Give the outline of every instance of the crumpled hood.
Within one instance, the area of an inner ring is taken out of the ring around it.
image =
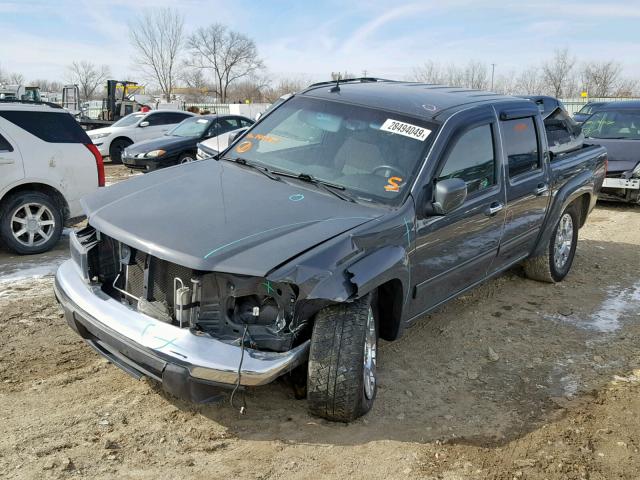
[[[206,160],[169,168],[127,180],[98,191],[82,200],[89,223],[100,231],[124,243],[165,260],[199,270],[261,276],[295,256],[333,237],[382,215],[385,210],[344,201],[315,187],[275,181],[252,169],[225,161]]]

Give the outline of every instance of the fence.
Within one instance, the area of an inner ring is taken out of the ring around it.
[[[579,98],[574,98],[560,99],[565,106],[568,112],[572,114],[580,110],[586,103],[591,102],[612,102],[634,100],[640,100],[640,97],[619,97],[615,98],[599,97],[591,97],[585,98],[577,97]]]

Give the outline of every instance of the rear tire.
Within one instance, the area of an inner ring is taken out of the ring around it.
[[[307,387],[308,406],[311,413],[332,421],[349,422],[368,412],[374,403],[377,390],[376,358],[378,334],[377,327],[377,316],[371,294],[356,301],[328,307],[318,313],[314,324],[309,357]]]
[[[59,241],[63,227],[63,213],[60,208],[50,196],[41,192],[22,192],[10,196],[3,204],[3,212],[0,218],[0,237],[8,248],[18,254],[24,255],[41,253],[49,250]]]
[[[526,276],[531,279],[549,283],[554,283],[562,281],[569,272],[575,255],[578,237],[579,217],[577,210],[574,205],[570,205],[562,213],[546,246],[544,254],[539,256],[527,259],[523,264]]]
[[[185,153],[181,154],[178,160],[178,163],[181,164],[186,163],[190,163],[196,160],[196,155],[191,153]]]
[[[120,138],[122,139],[117,139],[112,142],[109,149],[109,154],[110,160],[112,164],[122,164],[122,155],[125,148],[132,144],[132,142],[128,140]]]

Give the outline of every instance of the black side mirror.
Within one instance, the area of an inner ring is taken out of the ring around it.
[[[234,132],[229,135],[229,142],[228,140],[229,145],[233,143],[236,139],[243,135],[248,129],[246,128],[244,128],[240,130]]]
[[[467,196],[467,186],[465,181],[459,178],[449,178],[437,182],[435,185],[432,207],[434,213],[440,215],[444,215],[460,207],[464,202]]]

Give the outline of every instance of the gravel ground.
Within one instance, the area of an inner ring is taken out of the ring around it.
[[[152,381],[136,381],[97,355],[68,328],[52,294],[52,271],[66,256],[66,237],[55,251],[38,257],[15,257],[0,249],[0,424],[0,471],[9,478],[185,479],[226,477],[265,479],[277,478],[578,479],[637,479],[640,468],[640,299],[640,208],[605,203],[598,206],[582,231],[572,272],[562,284],[547,285],[525,279],[517,268],[462,297],[418,322],[397,342],[380,345],[380,387],[376,404],[368,415],[349,425],[330,423],[308,415],[305,401],[295,399],[291,387],[283,381],[247,392],[248,413],[241,417],[225,397],[219,404],[204,406],[188,404],[166,395]],[[107,165],[107,180],[113,183],[130,175],[123,167]]]

